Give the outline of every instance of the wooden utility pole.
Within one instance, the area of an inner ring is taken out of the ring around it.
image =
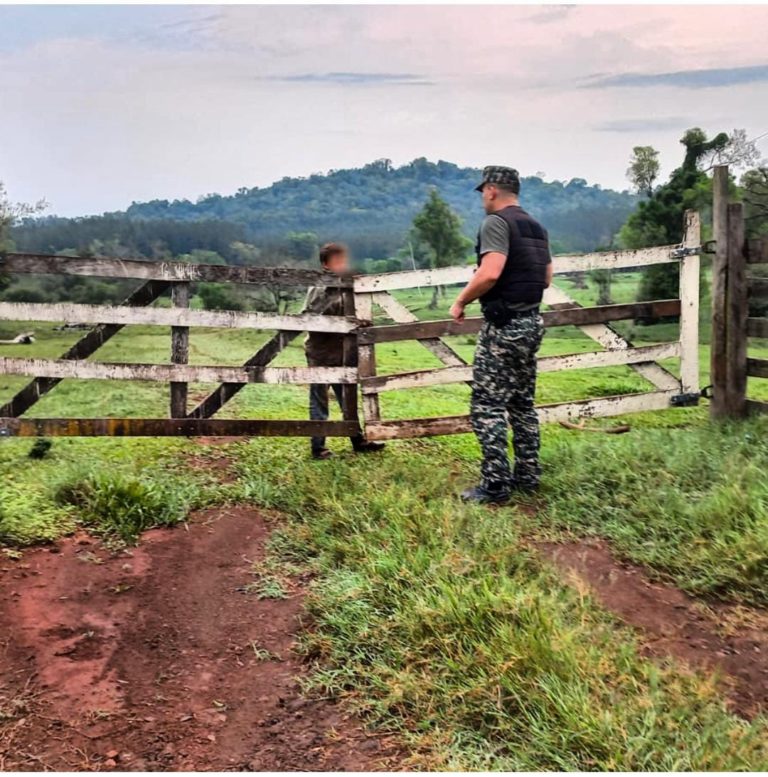
[[[710,378],[712,385],[712,397],[710,407],[711,419],[724,419],[727,415],[727,316],[728,244],[728,219],[729,175],[728,166],[717,166],[714,171],[713,186],[713,237],[716,243],[716,250],[712,264],[712,279],[711,284],[712,316]]]
[[[728,207],[728,244],[727,303],[727,414],[729,418],[742,418],[746,412],[748,290],[746,276],[745,233],[744,210],[742,203],[730,203]]]

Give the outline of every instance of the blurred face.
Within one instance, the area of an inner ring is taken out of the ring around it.
[[[350,271],[350,267],[351,267],[349,254],[346,251],[330,256],[325,265],[326,270],[335,274],[340,275]]]

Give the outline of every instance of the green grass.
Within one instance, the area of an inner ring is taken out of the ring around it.
[[[144,527],[178,523],[194,508],[237,500],[279,510],[283,516],[246,589],[255,596],[281,598],[290,592],[290,573],[312,572],[310,610],[315,623],[301,645],[316,667],[311,683],[317,693],[345,697],[382,728],[399,732],[414,754],[414,765],[459,770],[755,770],[768,768],[765,719],[748,724],[728,712],[712,680],[673,663],[661,665],[641,657],[634,637],[582,592],[571,589],[532,551],[531,539],[597,536],[608,538],[614,550],[694,594],[768,604],[768,450],[763,442],[768,419],[714,427],[702,407],[630,416],[631,433],[621,436],[579,434],[551,425],[543,430],[544,489],[527,507],[492,510],[462,505],[454,495],[477,478],[479,450],[471,435],[390,444],[382,456],[353,457],[347,440],[329,441],[338,458],[327,462],[311,462],[305,440],[256,439],[208,452],[187,440],[56,440],[45,459],[28,459],[32,441],[0,440],[0,543],[13,546],[51,539],[85,524],[109,537],[132,542]],[[65,381],[33,408],[34,416],[166,416],[168,388],[146,383]],[[648,384],[627,367],[542,374],[537,399],[546,402],[647,390]],[[469,391],[462,384],[383,394],[382,407],[387,419],[466,413]],[[221,415],[225,417],[304,418],[305,387],[247,386]],[[239,364],[254,352],[269,333],[194,329],[191,361],[198,364]],[[133,327],[117,336],[97,355],[100,361],[168,362],[169,333],[161,328]],[[393,343],[376,349],[382,373],[438,366],[437,360],[417,343]],[[79,336],[40,325],[35,345],[0,349],[2,355],[51,357],[59,354]],[[545,355],[594,350],[594,343],[572,327],[548,330],[542,351]],[[626,321],[621,330],[639,344],[676,338],[674,323],[639,328]],[[202,455],[231,456],[238,479],[222,487],[200,462]],[[397,295],[422,317],[444,318],[451,291],[436,311],[428,311],[429,293],[413,290]],[[614,282],[615,301],[632,300],[638,275],[626,273]],[[300,340],[280,354],[278,365],[302,364]],[[9,397],[26,379],[0,376],[0,402]],[[451,341],[464,356],[471,357],[475,339],[462,336]],[[768,398],[767,381],[750,381],[750,395]],[[701,345],[701,385],[707,382],[708,346]],[[593,304],[594,288],[573,291],[583,304]],[[766,344],[755,342],[750,353],[768,356]],[[195,385],[192,397],[201,398],[207,387]]]
[[[244,495],[289,517],[272,539],[272,552],[287,564],[308,566],[317,576],[310,604],[317,625],[304,641],[304,650],[320,663],[311,685],[323,694],[348,696],[382,728],[398,730],[423,757],[416,764],[450,769],[605,770],[760,768],[768,765],[762,720],[749,727],[726,712],[710,681],[673,666],[658,667],[640,657],[633,639],[589,600],[565,586],[531,550],[527,540],[536,523],[512,507],[496,511],[460,505],[453,494],[471,478],[470,467],[453,457],[446,440],[391,446],[382,459],[344,457],[320,466],[297,454],[293,443],[244,443],[235,449]]]

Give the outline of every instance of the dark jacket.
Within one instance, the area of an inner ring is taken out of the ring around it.
[[[305,342],[305,352],[308,365],[313,366],[343,366],[343,356],[344,336],[339,334],[319,332],[308,332]],[[340,289],[326,287],[313,287],[308,293],[304,308],[305,312],[310,310],[314,313],[333,316],[344,316],[344,308],[342,296]],[[353,366],[357,360],[357,355],[353,352],[350,356]]]

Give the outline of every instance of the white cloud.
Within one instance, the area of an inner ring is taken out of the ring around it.
[[[506,161],[526,172],[542,170],[558,178],[580,177],[621,188],[629,149],[638,142],[659,146],[668,169],[679,162],[678,138],[692,122],[714,131],[741,125],[756,135],[768,128],[768,103],[765,83],[734,85],[709,98],[708,91],[684,90],[660,83],[640,88],[582,89],[585,82],[628,74],[670,73],[709,68],[728,69],[764,65],[763,42],[768,8],[740,7],[737,14],[723,7],[298,6],[134,7],[109,13],[82,6],[58,23],[44,7],[23,9],[31,17],[21,36],[0,20],[0,175],[17,199],[48,198],[57,212],[72,214],[121,208],[134,199],[186,197],[268,183],[281,177],[360,164],[385,155],[400,164],[420,155],[474,165]]]

